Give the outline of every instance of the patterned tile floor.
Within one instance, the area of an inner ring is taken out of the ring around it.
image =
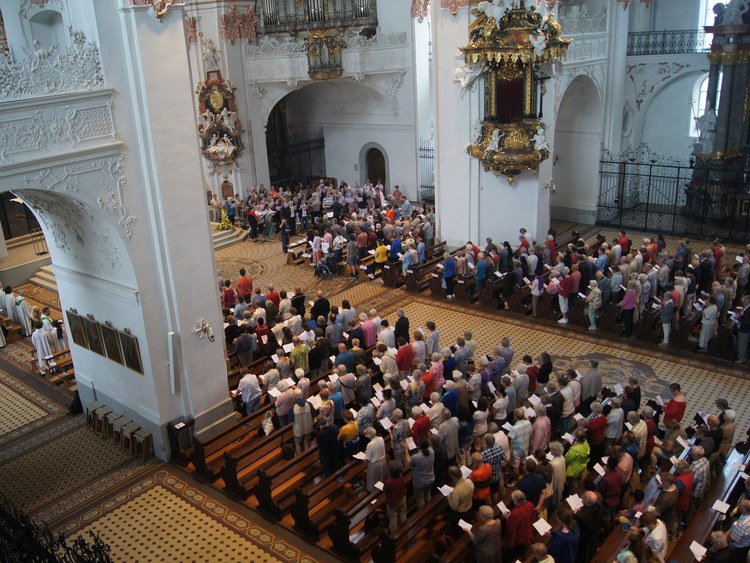
[[[104,502],[92,505],[59,529],[69,535],[87,535],[91,530],[112,548],[111,555],[114,561],[139,561],[168,562],[205,561],[228,562],[240,561],[313,563],[317,561],[266,530],[254,524],[252,520],[233,510],[162,466],[149,477],[142,478]]]
[[[39,392],[3,371],[0,371],[0,445],[16,439],[20,436],[65,415],[65,411],[60,405]]]
[[[79,426],[71,431],[53,439],[0,464],[0,490],[15,503],[29,513],[72,492],[121,465],[128,463],[138,463],[131,456],[109,441],[102,440],[101,436],[92,432],[85,427],[83,415],[79,415]]]

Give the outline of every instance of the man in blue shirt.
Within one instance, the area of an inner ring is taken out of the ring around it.
[[[478,260],[474,268],[474,276],[477,293],[477,297],[480,301],[484,290],[487,272],[487,264],[484,253],[479,252]]]

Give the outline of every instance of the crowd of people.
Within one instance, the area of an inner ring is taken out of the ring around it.
[[[676,538],[708,489],[711,476],[722,466],[734,441],[736,415],[725,399],[718,399],[715,411],[687,421],[687,399],[676,382],[670,389],[671,396],[646,401],[634,376],[608,393],[596,359],[585,370],[557,370],[549,353],[534,358],[516,351],[508,338],[502,338],[490,355],[480,355],[471,331],[447,344],[433,321],[415,329],[401,308],[392,324],[375,310],[359,311],[345,300],[335,306],[320,290],[310,302],[298,286],[294,292],[277,291],[270,285],[266,293],[242,281],[233,314],[227,315],[226,337],[244,367],[261,354],[272,354],[273,367],[255,375],[245,367],[235,395],[246,415],[256,411],[262,400],[271,401],[277,425],[292,424],[296,455],[317,444],[324,475],[331,475],[345,462],[367,463],[367,479],[360,484],[369,492],[383,490],[391,532],[407,521],[407,490],[403,473],[411,469],[413,505],[424,507],[436,493],[447,495],[446,518],[471,533],[479,561],[500,561],[501,554],[514,560],[532,552],[539,562],[588,562],[610,530],[624,522],[630,528],[628,545],[617,561],[665,561],[669,539]],[[750,506],[744,500],[720,537],[714,537],[711,556],[744,557],[750,545]],[[651,505],[643,505],[643,488],[648,478],[659,472],[661,493]],[[534,524],[540,517],[555,521],[547,542],[534,543]],[[660,472],[663,460],[678,457],[686,447],[690,452],[675,464],[676,473]],[[332,370],[312,394],[310,381],[329,370],[329,358]],[[511,490],[509,505],[499,503]]]
[[[669,346],[673,324],[681,319],[700,312],[700,333],[696,340],[695,352],[705,352],[720,326],[729,318],[733,321],[732,334],[737,347],[736,363],[747,364],[750,333],[750,296],[746,295],[750,271],[750,244],[741,255],[725,257],[725,249],[718,241],[696,254],[689,240],[680,240],[676,252],[668,253],[663,235],[643,238],[641,245],[634,245],[624,231],[609,243],[600,238],[594,251],[581,239],[561,247],[557,245],[555,233],[551,232],[543,245],[530,241],[522,228],[517,247],[512,247],[507,241],[497,247],[489,237],[483,249],[470,242],[463,249],[453,254],[446,253],[442,269],[443,285],[448,299],[454,298],[453,288],[457,280],[473,278],[480,297],[487,279],[494,275],[502,280],[495,293],[499,309],[508,307],[508,300],[515,290],[528,286],[532,299],[532,316],[537,317],[539,304],[544,294],[549,292],[559,309],[559,324],[567,324],[569,311],[577,300],[583,300],[591,332],[598,330],[598,322],[609,308],[617,308],[621,320],[623,337],[632,337],[635,324],[644,318],[648,308],[657,309],[663,336],[660,346]]]

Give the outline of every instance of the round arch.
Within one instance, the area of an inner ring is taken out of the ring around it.
[[[374,142],[368,142],[360,149],[359,160],[360,182],[364,183],[368,178],[373,184],[377,183],[378,179],[382,180],[386,192],[389,185],[390,174],[388,153],[382,145]],[[372,165],[371,160],[367,158],[374,151],[378,151],[382,157],[382,170],[383,178],[378,178],[372,177],[370,167]]]
[[[552,201],[551,215],[554,219],[593,224],[596,218],[599,158],[602,126],[602,105],[598,89],[594,81],[586,75],[577,75],[568,85],[561,99],[556,117],[553,158],[553,177],[557,189]]]

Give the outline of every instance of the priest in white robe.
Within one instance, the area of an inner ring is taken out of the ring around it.
[[[42,310],[42,313],[39,320],[43,323],[43,327],[46,331],[53,334],[55,330],[53,326],[53,321],[50,315],[50,308],[45,306]]]
[[[10,286],[6,286],[0,296],[0,304],[2,307],[4,313],[12,322],[17,323],[17,319],[15,307],[15,302],[17,297]]]
[[[34,331],[31,337],[32,343],[36,350],[38,367],[41,375],[45,374],[44,367],[45,369],[46,363],[45,358],[52,355],[52,351],[50,345],[49,333],[44,329],[42,323],[38,322]]]
[[[31,336],[33,329],[32,329],[34,321],[33,308],[24,298],[22,290],[19,290],[15,303],[15,307],[17,319],[17,322],[21,325],[24,336]]]
[[[56,352],[61,352],[69,349],[69,344],[64,324],[60,321],[53,321],[55,345]]]

